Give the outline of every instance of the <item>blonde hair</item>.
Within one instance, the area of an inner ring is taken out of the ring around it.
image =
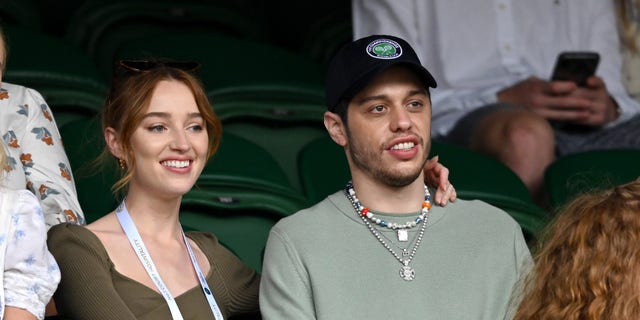
[[[615,4],[618,24],[618,30],[622,46],[627,48],[631,52],[637,53],[639,48],[638,47],[637,39],[640,34],[640,0],[614,0]]]
[[[640,181],[636,181],[607,190],[582,195],[568,204],[550,225],[542,238],[541,246],[535,257],[535,267],[525,282],[523,298],[514,319],[576,320],[599,319],[640,319],[640,245]]]

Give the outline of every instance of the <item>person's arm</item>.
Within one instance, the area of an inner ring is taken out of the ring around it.
[[[45,307],[53,294],[60,279],[60,275],[55,261],[47,249],[46,242],[46,227],[44,223],[43,214],[35,196],[26,190],[15,192],[15,199],[10,200],[15,202],[10,205],[11,217],[9,231],[6,238],[7,244],[3,276],[5,300],[7,307],[5,315],[11,315],[19,319],[29,319],[24,317],[25,313],[31,314],[35,318],[41,319],[44,317]]]
[[[45,221],[49,227],[62,222],[70,222],[80,224],[85,224],[83,213],[80,207],[70,166],[61,138],[52,113],[43,98],[37,91],[27,88],[23,100],[15,103],[28,104],[28,119],[20,140],[23,157],[21,157],[29,189],[36,194],[40,201],[41,206],[45,214]]]
[[[618,107],[619,116],[614,120],[610,122],[613,125],[627,120],[640,112],[640,104],[631,97],[629,95],[623,83],[622,66],[622,56],[620,50],[620,42],[617,31],[614,1],[607,1],[591,0],[589,5],[592,15],[585,23],[590,25],[591,29],[588,35],[591,49],[592,50],[600,53],[600,63],[596,73],[603,81],[609,96],[615,103],[614,107]],[[577,6],[582,6],[582,3],[576,3]]]
[[[68,224],[60,224],[52,227],[49,231],[48,246],[59,265],[62,278],[57,290],[54,295],[54,299],[59,315],[64,319],[105,319],[136,320],[135,316],[128,308],[114,287],[110,271],[110,264],[107,253],[97,237],[84,227]]]
[[[37,320],[36,316],[29,312],[23,309],[14,307],[7,307],[5,310],[3,319],[6,320]]]
[[[626,120],[640,111],[640,105],[628,95],[623,85],[621,72],[622,58],[620,53],[613,5],[612,1],[588,1],[579,4],[569,5],[568,18],[577,21],[570,26],[570,30],[575,36],[582,49],[598,52],[600,56],[600,62],[595,76],[590,77],[585,87],[580,87],[569,81],[549,81],[532,77],[498,91],[498,100],[528,108],[545,118],[555,120],[591,126],[599,126],[610,125]]]
[[[260,309],[263,319],[267,320],[294,319],[299,320],[316,319],[310,280],[292,244],[286,240],[286,236],[275,226],[270,232],[265,251],[260,288]]]

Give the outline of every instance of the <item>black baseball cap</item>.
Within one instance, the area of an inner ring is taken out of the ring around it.
[[[343,99],[351,99],[361,90],[365,88],[373,78],[381,72],[392,66],[401,64],[410,67],[420,78],[425,86],[434,88],[438,85],[428,70],[422,66],[413,48],[403,39],[388,35],[371,35],[346,44],[339,49],[330,62],[326,78],[326,95],[328,110],[333,112],[338,103]]]

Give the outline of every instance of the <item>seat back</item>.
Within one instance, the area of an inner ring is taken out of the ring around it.
[[[271,154],[255,143],[229,132],[225,132],[222,137],[219,149],[213,157],[209,160],[197,182],[195,189],[206,190],[226,188],[236,188],[252,192],[275,194],[288,198],[303,204],[305,200],[298,191],[293,188],[283,170],[271,155]]]
[[[74,176],[79,202],[84,213],[87,223],[91,223],[117,207],[118,203],[111,190],[111,186],[119,179],[119,172],[115,165],[98,166],[94,163],[102,151],[105,145],[101,130],[99,118],[95,117],[90,120],[81,119],[65,124],[59,128]]]
[[[257,271],[261,271],[264,250],[270,229],[277,221],[283,217],[278,210],[274,210],[269,206],[263,206],[258,199],[252,200],[232,191],[228,193],[239,195],[241,201],[235,202],[229,202],[225,196],[208,198],[212,194],[202,195],[195,195],[200,191],[194,190],[183,198],[180,213],[180,220],[185,230],[195,230],[213,233],[219,240],[223,244],[235,254],[246,264]]]
[[[345,156],[344,149],[338,145],[325,133],[325,136],[320,137],[304,146],[300,152],[298,158],[298,169],[302,188],[309,205],[319,202],[329,195],[344,188],[346,183],[350,180],[350,173],[347,160]]]
[[[635,180],[640,176],[640,150],[624,149],[604,150],[590,151],[568,155],[558,159],[548,167],[545,173],[545,186],[552,205],[557,208],[573,198],[585,192],[606,189]]]
[[[303,146],[318,137],[327,134],[322,121],[325,110],[323,92],[317,87],[310,87],[302,85],[288,85],[266,84],[264,85],[246,86],[240,85],[219,90],[213,91],[211,99],[215,109],[222,119],[224,130],[249,140],[267,150],[283,169],[290,182],[296,189],[300,190],[296,158],[299,151]]]
[[[549,220],[549,214],[543,209],[534,203],[527,188],[519,177],[505,165],[495,159],[471,150],[457,146],[432,141],[431,156],[439,155],[439,161],[450,169],[450,180],[456,188],[458,195],[461,199],[479,199],[500,208],[510,214],[520,225],[527,240],[533,242]]]

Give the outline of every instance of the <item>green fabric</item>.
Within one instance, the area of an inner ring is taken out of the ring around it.
[[[60,224],[51,228],[48,235],[48,246],[60,266],[62,279],[54,297],[57,309],[62,319],[83,319],[156,320],[171,319],[169,309],[162,295],[150,288],[121,274],[116,270],[100,240],[90,231],[84,227],[70,224]],[[259,276],[223,247],[212,234],[199,232],[188,232],[187,236],[192,239],[208,258],[211,268],[206,279],[223,314],[227,318],[231,315],[258,311],[257,299]],[[184,319],[212,319],[213,315],[201,288],[197,286],[175,298]]]
[[[520,276],[523,264],[532,259],[519,226],[507,213],[480,201],[459,200],[444,207],[434,206],[431,211],[424,238],[410,266],[415,269],[416,278],[410,282],[400,279],[399,272],[401,265],[374,237],[357,215],[341,190],[311,208],[299,212],[278,222],[270,232],[265,255],[260,293],[260,308],[264,319],[485,319],[490,320],[503,319],[513,287]],[[388,239],[394,239],[396,232],[380,228]],[[408,215],[397,217],[398,221],[408,221]],[[415,227],[408,238],[413,239],[418,231]],[[399,250],[393,243],[392,248]]]

